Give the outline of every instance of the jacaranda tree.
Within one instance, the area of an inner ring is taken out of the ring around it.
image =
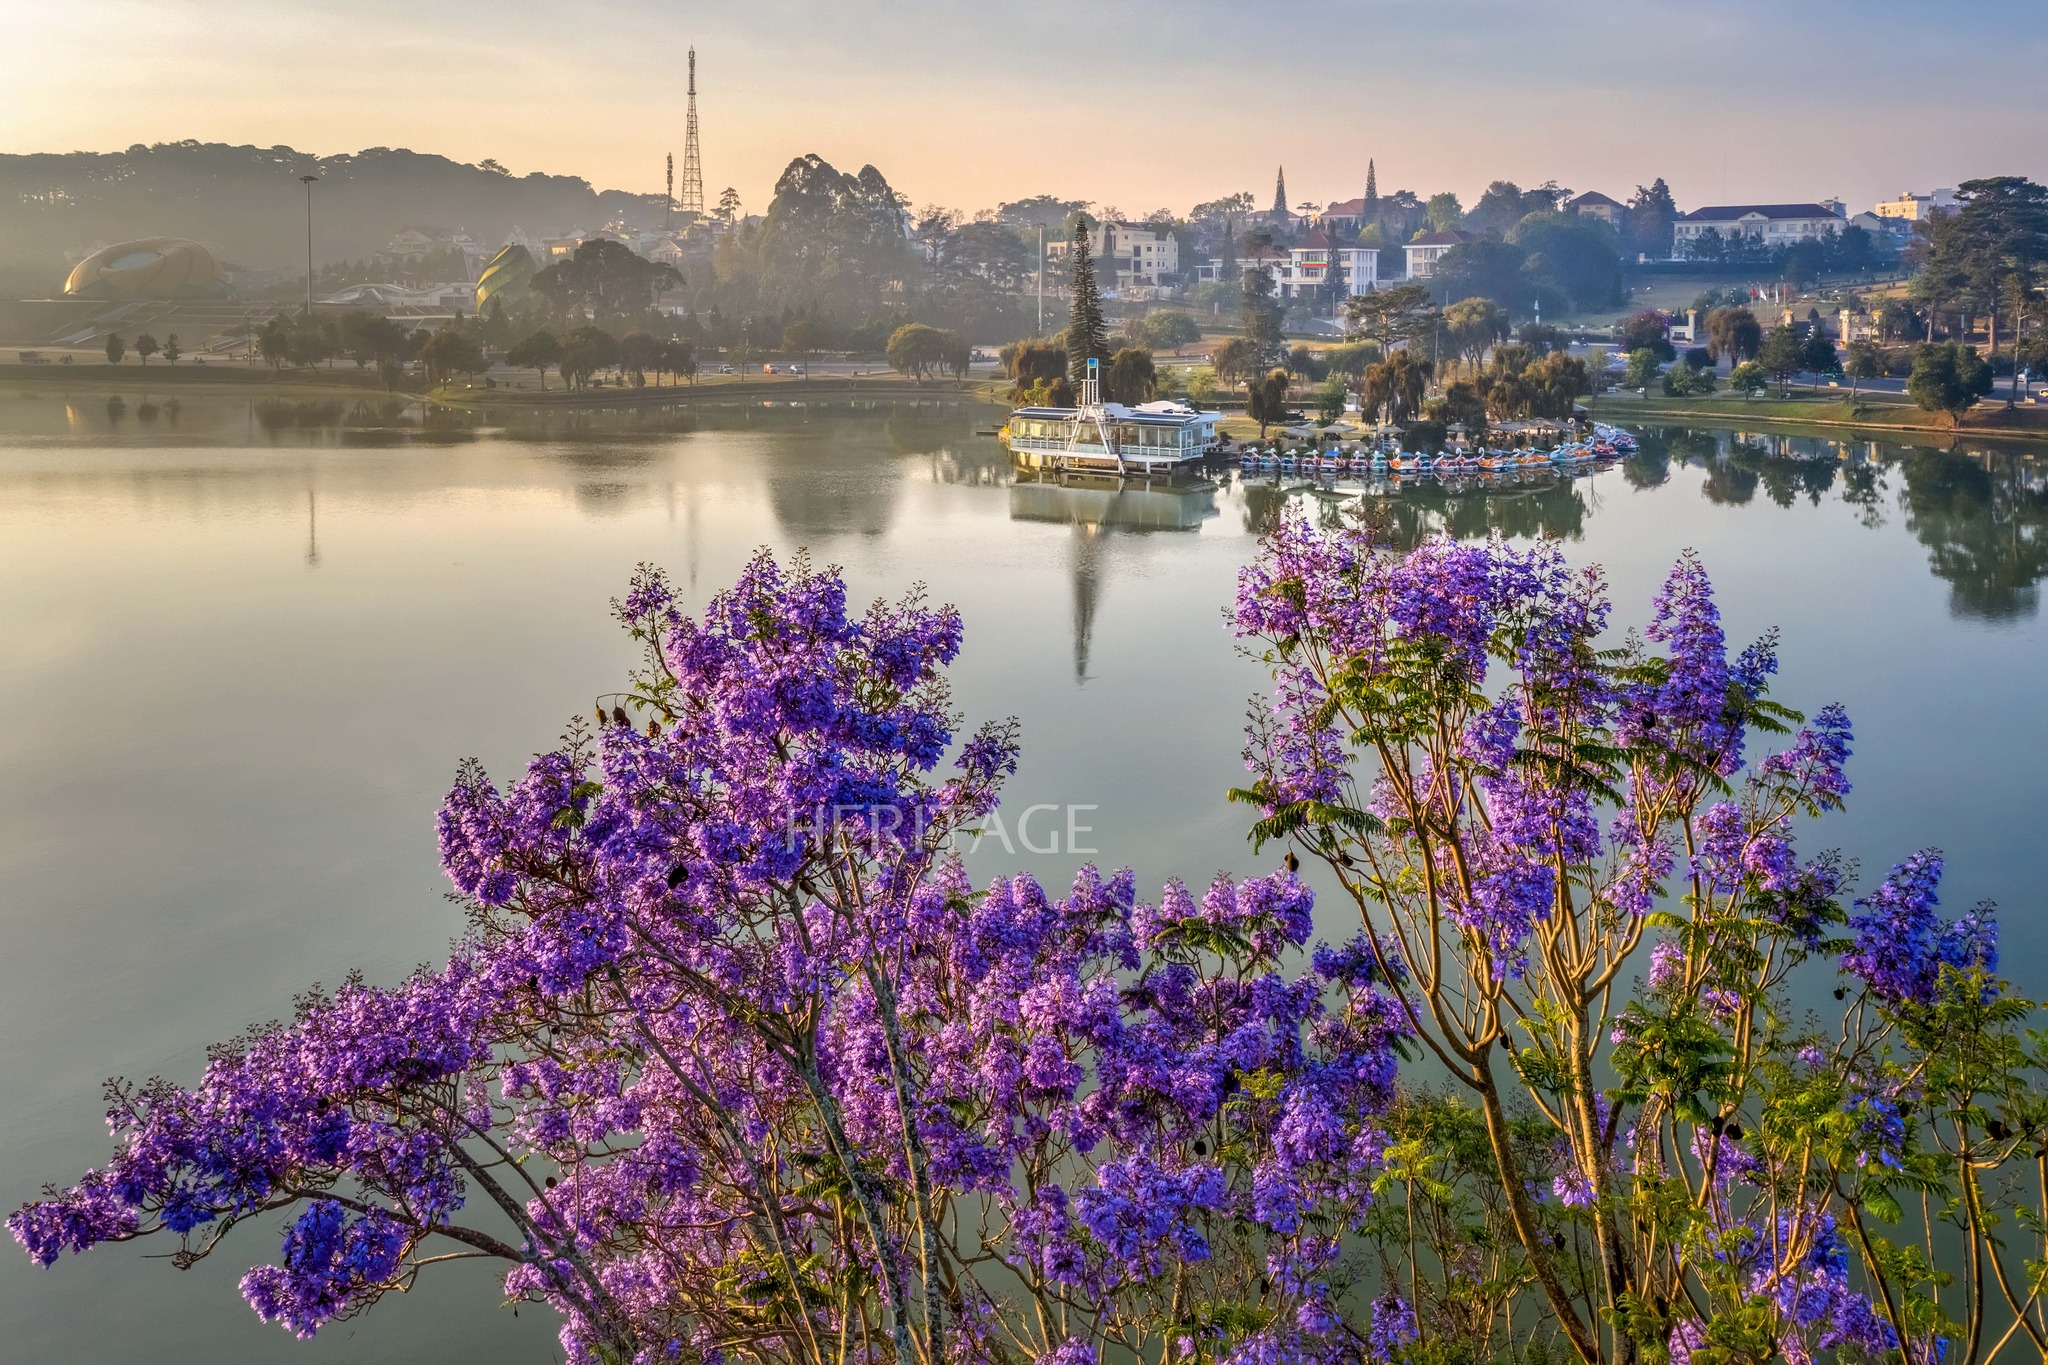
[[[1012,726],[961,733],[943,684],[962,623],[917,596],[852,615],[838,575],[760,557],[695,620],[649,570],[615,609],[646,652],[634,678],[507,786],[465,767],[440,814],[442,859],[471,919],[448,964],[387,990],[356,980],[302,1000],[294,1019],[214,1050],[199,1084],[113,1088],[114,1160],[13,1215],[10,1229],[40,1263],[108,1241],[168,1238],[181,1266],[215,1252],[237,1222],[284,1226],[281,1253],[242,1281],[257,1313],[307,1336],[456,1256],[499,1260],[509,1296],[552,1307],[572,1361],[971,1362],[1472,1360],[1542,1355],[1709,1360],[1994,1353],[1993,1335],[2040,1344],[2039,1264],[2015,1260],[2009,1162],[2043,1140],[2021,1003],[1998,980],[1989,915],[1934,916],[1935,857],[1907,862],[1850,915],[1840,860],[1794,856],[1793,824],[1841,804],[1849,728],[1831,709],[1748,769],[1743,736],[1796,723],[1764,696],[1768,647],[1727,660],[1703,571],[1682,561],[1646,642],[1610,649],[1598,577],[1569,574],[1554,551],[1434,543],[1398,559],[1356,533],[1284,526],[1244,576],[1237,626],[1270,653],[1277,684],[1250,737],[1257,839],[1289,842],[1286,871],[1138,900],[1131,875],[1082,870],[1062,900],[1021,876],[972,887],[953,851],[993,809],[1018,752]],[[1316,947],[1299,855],[1319,859],[1359,918]],[[1804,968],[1842,971],[1840,1027],[1795,1020],[1787,993]],[[1923,1253],[1908,1205],[1947,1220]],[[1968,1268],[1958,1296],[1935,1260],[1952,1249]]]
[[[1705,569],[1689,554],[1670,573],[1642,638],[1606,642],[1609,606],[1598,570],[1572,573],[1555,550],[1430,542],[1403,559],[1378,552],[1364,533],[1286,524],[1242,577],[1235,622],[1265,653],[1278,687],[1247,748],[1260,839],[1283,839],[1321,863],[1359,915],[1379,968],[1443,1088],[1405,1091],[1388,1124],[1387,1193],[1372,1220],[1380,1255],[1420,1308],[1418,1346],[1466,1359],[1507,1355],[1550,1330],[1580,1360],[1807,1361],[1818,1355],[1975,1363],[2012,1341],[2043,1348],[2040,1193],[2022,1186],[2047,1138],[2038,1053],[2018,1032],[2033,1010],[1997,979],[1996,927],[1986,906],[1944,923],[1934,912],[1942,860],[1927,851],[1901,865],[1852,913],[1841,905],[1848,869],[1837,855],[1798,856],[1795,825],[1842,806],[1850,722],[1835,706],[1807,721],[1768,699],[1776,642],[1768,637],[1730,659]],[[1791,991],[1832,985],[1839,1018],[1801,1017]],[[1792,736],[1779,751],[1748,761],[1754,734]]]

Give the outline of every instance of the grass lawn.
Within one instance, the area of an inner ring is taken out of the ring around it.
[[[1733,269],[1724,271],[1679,274],[1641,273],[1631,276],[1631,294],[1626,304],[1618,308],[1602,309],[1548,320],[1565,327],[1605,328],[1622,316],[1653,307],[1683,318],[1686,309],[1704,292],[1767,282],[1759,269]],[[1850,297],[1899,292],[1900,285],[1826,281],[1817,286],[1788,292],[1785,307],[1791,307],[1803,318],[1807,309],[1818,307],[1824,315],[1831,313]],[[1779,305],[1759,302],[1755,307],[1758,317],[1768,326],[1774,323]]]
[[[1891,395],[1860,395],[1853,403],[1845,394],[1831,390],[1780,397],[1747,398],[1725,393],[1703,398],[1683,399],[1665,397],[1653,391],[1647,399],[1628,393],[1612,393],[1599,397],[1595,413],[1604,420],[1625,421],[1665,417],[1722,422],[1754,422],[1842,427],[1866,430],[1905,430],[1935,435],[1997,436],[2039,440],[2048,437],[2048,408],[2023,405],[2008,412],[2001,403],[1983,403],[1958,427],[1952,427],[1945,414],[1931,413]]]

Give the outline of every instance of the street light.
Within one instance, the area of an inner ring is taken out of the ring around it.
[[[306,212],[307,276],[305,307],[306,314],[310,317],[313,301],[313,237],[312,214],[312,186],[320,178],[310,173],[298,178],[306,186]]]

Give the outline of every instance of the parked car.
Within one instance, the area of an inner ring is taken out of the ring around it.
[[[732,375],[736,373],[734,366],[730,364],[724,364],[719,367],[718,373],[725,375]]]
[[[808,371],[806,366],[799,363],[788,367],[787,373],[796,376],[807,376]]]

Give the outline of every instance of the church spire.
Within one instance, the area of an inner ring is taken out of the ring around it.
[[[1280,166],[1278,173],[1273,211],[1274,215],[1285,216],[1289,215],[1289,207],[1285,187],[1284,166]]]
[[[1376,183],[1376,167],[1373,160],[1369,158],[1368,167],[1368,173],[1364,198],[1368,206],[1375,204],[1379,196]]]

